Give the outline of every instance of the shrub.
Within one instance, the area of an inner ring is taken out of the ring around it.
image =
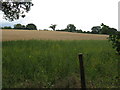
[[[114,47],[120,56],[120,32],[117,32],[117,33],[113,35],[109,35],[109,40],[112,41],[113,47],[113,49]]]

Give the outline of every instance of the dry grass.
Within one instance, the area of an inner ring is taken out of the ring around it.
[[[107,40],[105,39],[109,36],[108,35],[104,35],[90,34],[74,33],[69,32],[65,32],[51,31],[45,31],[29,30],[3,30],[2,33],[2,41],[17,40],[28,40],[32,39],[43,40]]]

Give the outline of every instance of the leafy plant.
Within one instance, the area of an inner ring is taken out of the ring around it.
[[[114,47],[120,56],[120,32],[117,32],[117,33],[113,35],[109,35],[109,40],[112,41],[113,49]]]

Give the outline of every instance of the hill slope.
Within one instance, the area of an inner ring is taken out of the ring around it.
[[[32,39],[43,40],[107,40],[105,39],[109,36],[108,35],[104,35],[92,34],[88,34],[76,33],[66,32],[50,31],[42,31],[32,30],[34,31],[30,30],[3,30],[2,33],[2,41],[17,40],[28,40]]]

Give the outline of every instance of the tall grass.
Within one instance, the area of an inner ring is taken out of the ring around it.
[[[3,86],[4,88],[11,87],[53,87],[57,81],[64,79],[67,77],[74,75],[79,75],[79,68],[78,53],[83,53],[84,55],[85,75],[86,75],[87,87],[98,87],[96,88],[103,87],[117,87],[118,81],[117,83],[118,76],[117,65],[118,61],[120,58],[120,56],[116,55],[115,50],[114,50],[109,42],[105,40],[94,40],[68,41],[64,41],[36,40],[30,40],[26,41],[7,41],[3,42],[3,47],[2,52],[3,58],[2,56],[3,70]],[[76,78],[79,80],[79,77]]]

